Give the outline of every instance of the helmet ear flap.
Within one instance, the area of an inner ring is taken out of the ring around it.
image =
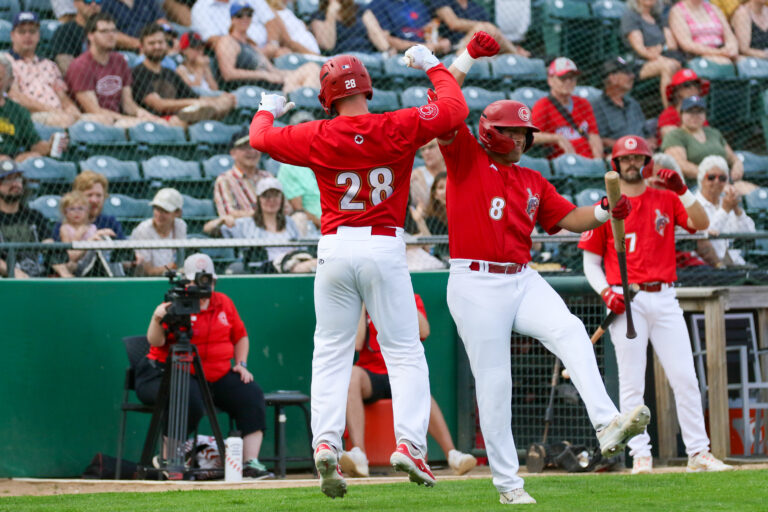
[[[647,156],[645,166],[641,170],[641,176],[645,179],[649,178],[653,175],[654,163],[652,158],[648,157]]]
[[[525,140],[525,146],[523,150],[523,152],[525,152],[529,150],[533,144],[534,138],[533,130],[529,129],[528,129],[526,133]]]

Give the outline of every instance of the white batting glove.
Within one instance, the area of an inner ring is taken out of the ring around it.
[[[417,69],[421,69],[427,71],[440,63],[437,57],[424,45],[416,45],[409,48],[405,53],[404,59],[407,66]]]
[[[259,106],[258,111],[267,111],[273,114],[274,118],[278,118],[295,107],[295,102],[286,102],[286,98],[284,96],[277,94],[268,94],[262,91],[262,97]]]

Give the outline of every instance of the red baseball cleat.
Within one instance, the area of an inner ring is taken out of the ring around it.
[[[414,448],[410,442],[405,441],[398,444],[396,451],[391,455],[390,462],[396,470],[407,472],[412,482],[429,487],[435,486],[436,481],[435,477],[418,450]],[[415,451],[416,455],[412,455]]]
[[[322,492],[331,498],[342,497],[346,494],[347,486],[338,465],[338,458],[335,452],[331,446],[325,443],[320,443],[317,447],[314,455],[315,465],[321,480],[320,484]]]

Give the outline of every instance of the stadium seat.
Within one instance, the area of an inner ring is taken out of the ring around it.
[[[548,92],[540,89],[529,87],[521,87],[516,89],[509,94],[509,99],[520,102],[532,109],[534,104],[540,99],[548,96]]]
[[[77,173],[77,168],[75,164],[71,162],[62,161],[46,157],[28,158],[19,164],[19,168],[24,171],[24,177],[30,188],[36,190],[36,194],[62,194],[66,192],[71,188],[71,184]]]
[[[762,187],[751,192],[745,196],[747,210],[752,211],[760,211],[758,210],[768,211],[768,188]]]
[[[489,85],[491,76],[489,61],[488,59],[479,59],[474,63],[466,77],[465,83],[475,83],[479,81],[483,82],[483,85]],[[456,59],[456,54],[449,54],[441,59],[441,61],[447,69]]]
[[[347,55],[351,55],[357,57],[365,66],[372,78],[377,78],[382,76],[383,72],[383,59],[380,53],[350,52],[346,52]]]
[[[47,44],[52,39],[53,35],[57,29],[61,24],[58,20],[54,19],[41,19],[40,22],[40,36],[41,42]]]
[[[559,180],[568,180],[572,191],[578,190],[587,187],[600,187],[603,183],[604,177],[606,170],[605,162],[601,159],[589,159],[579,155],[573,154],[563,154],[552,160],[552,165],[555,177]]]
[[[599,47],[598,59],[601,63],[619,54],[625,45],[620,33],[620,21],[624,14],[627,8],[623,1],[616,0],[593,0],[590,5],[594,17],[600,21],[600,32],[598,41]]]
[[[601,90],[594,87],[588,86],[577,86],[574,90],[574,94],[586,99],[591,103],[592,103],[603,94]]]
[[[73,152],[75,159],[81,160],[89,157],[94,154],[108,154],[123,159],[132,159],[135,155],[137,143],[128,141],[125,129],[86,121],[79,121],[68,128],[70,143],[70,148],[68,152]]]
[[[289,70],[294,70],[307,63],[308,62],[316,62],[321,66],[320,58],[313,58],[313,56],[293,53],[279,56],[274,59],[274,64],[278,69]]]
[[[505,88],[509,88],[515,86],[546,86],[546,67],[543,60],[534,58],[528,58],[517,55],[508,54],[497,57],[490,62],[490,67],[494,78],[501,80],[501,85]]]
[[[218,121],[203,121],[188,127],[189,136],[190,142],[196,144],[196,155],[208,157],[212,155],[229,149],[232,136],[243,128],[239,125],[228,125]]]
[[[64,129],[54,126],[47,125],[37,122],[33,122],[34,127],[36,131],[42,140],[48,141],[55,132],[64,131]]]
[[[313,112],[318,112],[322,111],[322,107],[318,99],[319,90],[311,87],[302,87],[295,90],[288,94],[288,99],[296,104],[296,109],[309,110]]]
[[[542,24],[541,29],[546,55],[557,56],[566,55],[575,61],[579,67],[586,70],[591,69],[593,65],[598,64],[601,56],[601,49],[600,38],[603,21],[592,14],[588,3],[574,0],[543,0],[541,4],[542,10]]]
[[[427,92],[427,88],[422,86],[411,86],[402,91],[400,96],[402,107],[406,108],[409,107],[420,107],[428,103]]]
[[[263,88],[251,85],[244,85],[233,91],[234,95],[236,96],[238,109],[247,109],[255,111],[257,110],[261,99],[261,93],[267,91]]]
[[[222,275],[224,274],[228,265],[237,260],[234,247],[217,247],[215,248],[200,248],[199,251],[209,256],[213,262],[217,274]],[[187,239],[209,240],[210,238],[204,234],[188,231]],[[184,212],[186,216],[186,210]]]
[[[578,206],[587,206],[592,205],[598,202],[605,194],[605,190],[597,188],[587,188],[577,193],[575,197],[575,204]]]
[[[400,108],[399,98],[397,92],[393,91],[379,89],[373,88],[373,98],[368,102],[368,107],[371,112],[379,112],[395,110]]]
[[[308,23],[310,18],[318,11],[319,5],[319,0],[297,0],[295,3],[296,16]]]
[[[12,22],[14,17],[17,13],[21,11],[19,0],[0,0],[0,19],[5,21]]]
[[[137,53],[129,51],[118,51],[124,58],[129,67],[130,68],[134,68],[137,63],[139,59],[140,55]]]
[[[383,72],[386,77],[396,84],[402,87],[409,84],[423,83],[427,83],[428,79],[423,71],[406,66],[403,55],[395,55],[385,59],[383,63]]]
[[[716,63],[701,57],[690,59],[687,63],[687,67],[695,71],[700,78],[709,80],[716,79],[731,78],[736,76],[736,68],[731,64],[726,64]]]
[[[138,199],[122,194],[110,194],[105,201],[102,212],[105,215],[111,215],[121,220],[125,219],[130,220],[142,220],[152,216],[152,208],[149,201],[145,199]]]
[[[187,195],[183,195],[183,210],[184,218],[189,217],[198,217],[210,219],[216,216],[216,211],[214,205],[213,200],[209,199],[199,199]]]
[[[24,11],[31,11],[37,13],[40,19],[52,19],[57,18],[52,7],[51,0],[20,0]]]
[[[164,155],[153,157],[141,163],[145,178],[164,180],[193,179],[201,178],[200,168],[198,162],[188,161],[183,161],[173,157]]]
[[[0,50],[4,50],[11,47],[11,40],[10,36],[11,34],[12,26],[11,22],[3,19],[0,22]]]
[[[470,110],[470,118],[475,121],[480,118],[480,113],[491,103],[497,101],[506,99],[505,93],[501,91],[490,91],[479,87],[469,86],[462,88],[462,90],[466,103]]]
[[[214,178],[233,167],[234,161],[232,157],[227,154],[218,154],[220,155],[215,155],[202,162],[202,166],[205,177]]]
[[[768,59],[762,59],[751,57],[745,57],[738,61],[736,65],[738,76],[743,78],[768,79]]]
[[[128,129],[130,140],[136,142],[138,146],[137,150],[140,156],[148,157],[148,156],[160,153],[176,156],[181,158],[190,157],[194,154],[197,144],[187,141],[184,129],[177,126],[169,126],[153,123],[155,122],[142,122]]]
[[[58,221],[61,217],[59,207],[61,198],[57,195],[43,195],[33,200],[28,203],[29,208],[33,209],[39,212],[49,220],[54,221]]]
[[[735,154],[743,164],[744,168],[744,179],[747,181],[753,181],[756,179],[764,179],[768,178],[768,156],[764,155],[758,155],[754,153],[746,151],[736,151]]]
[[[534,158],[523,154],[520,158],[518,165],[529,168],[535,170],[539,172],[545,177],[549,179],[552,177],[552,170],[551,165],[549,160],[545,158]]]
[[[115,193],[121,193],[137,197],[146,197],[148,190],[148,183],[141,177],[138,163],[134,161],[122,161],[107,155],[97,155],[79,162],[81,171],[87,170],[91,170],[105,176],[109,182],[109,191]]]

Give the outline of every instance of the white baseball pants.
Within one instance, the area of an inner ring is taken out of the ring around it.
[[[700,391],[695,372],[689,334],[673,288],[669,287],[657,292],[639,291],[631,303],[632,311],[637,337],[632,340],[626,339],[626,314],[619,315],[609,328],[617,359],[619,375],[621,412],[626,412],[643,403],[644,395],[647,347],[649,339],[667,376],[674,395],[678,419],[687,454],[692,455],[709,448],[709,440],[705,429]],[[650,436],[645,432],[629,440],[630,456],[651,456]],[[612,287],[616,291],[621,293],[621,287]]]
[[[407,269],[402,229],[398,228],[396,237],[371,235],[371,227],[354,228],[340,227],[336,234],[323,236],[318,245],[318,264],[314,287],[316,322],[312,368],[311,397],[313,448],[322,440],[330,443],[338,450],[343,449],[342,438],[345,427],[346,404],[355,349],[354,342],[363,301],[378,332],[378,341],[388,369],[392,395],[395,437],[399,441],[405,438],[426,455],[426,438],[430,412],[430,391],[427,364],[418,331],[418,318],[410,275]]]
[[[511,428],[511,411],[512,389],[510,341],[512,331],[538,339],[563,362],[584,402],[592,424],[597,429],[609,424],[618,413],[606,391],[600,375],[593,349],[583,323],[569,311],[563,300],[537,272],[528,268],[517,274],[509,275],[469,271],[469,260],[453,259],[451,265],[447,294],[447,302],[464,344],[475,380],[481,427],[493,476],[493,482],[500,493],[523,487],[523,479],[518,476],[519,463]]]

